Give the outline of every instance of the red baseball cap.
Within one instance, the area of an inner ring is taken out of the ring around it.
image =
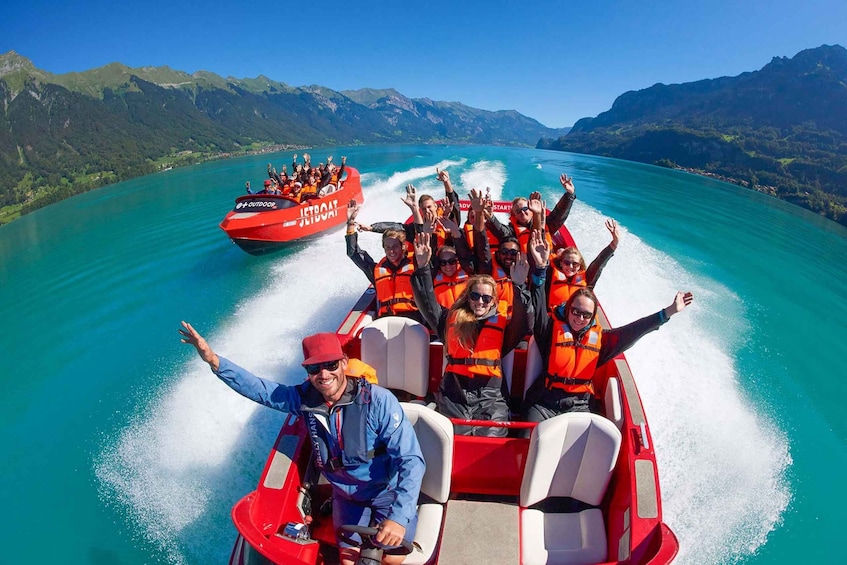
[[[340,341],[335,333],[319,333],[307,337],[302,340],[302,346],[304,358],[302,365],[316,364],[339,360],[345,357]]]
[[[264,186],[270,186],[272,184],[270,180],[269,179],[264,181]]]

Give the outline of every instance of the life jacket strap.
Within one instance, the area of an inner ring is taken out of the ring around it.
[[[472,358],[457,358],[447,355],[447,361],[448,365],[482,366],[500,367],[501,363],[501,359],[486,359],[482,358],[478,359]]]
[[[334,457],[325,463],[325,468],[332,472],[336,471],[344,467],[344,463],[340,457]],[[367,452],[367,459],[370,460],[376,457],[386,454],[387,450],[385,446],[381,446]]]
[[[562,377],[557,375],[551,375],[546,375],[545,384],[546,388],[552,389],[554,384],[575,385],[588,385],[593,383],[593,379],[582,379],[566,377]]]

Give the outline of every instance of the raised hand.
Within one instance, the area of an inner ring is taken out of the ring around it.
[[[528,245],[528,251],[533,258],[534,264],[538,267],[544,268],[549,264],[550,252],[550,247],[541,230],[533,230]]]
[[[348,204],[347,213],[347,222],[349,226],[355,223],[355,220],[359,212],[360,207],[358,203],[355,199],[351,199]]]
[[[542,215],[544,211],[545,207],[544,201],[542,200],[539,192],[533,192],[530,196],[529,200],[527,201],[527,205],[532,212],[536,215]]]
[[[520,251],[515,259],[515,263],[511,266],[510,273],[510,277],[513,283],[518,284],[524,284],[530,271],[530,269],[526,254]]]
[[[481,191],[476,189],[471,189],[468,196],[470,200],[472,210],[477,214],[482,213],[484,205],[483,196]]]
[[[459,226],[446,214],[438,218],[437,217],[437,221],[445,230],[449,232],[455,237],[459,236],[461,232]]]
[[[416,189],[411,183],[406,186],[406,196],[400,200],[405,204],[414,212],[417,207],[417,200]]]
[[[443,216],[450,216],[453,210],[453,203],[450,199],[446,198],[438,201],[438,208],[441,209]]]
[[[447,183],[451,182],[450,181],[450,176],[448,171],[444,170],[440,170],[436,168],[437,175],[437,179],[442,182]]]
[[[430,235],[426,233],[419,233],[415,235],[414,245],[416,262],[418,268],[422,268],[430,263],[432,251],[430,244]]]
[[[673,302],[669,307],[665,308],[665,312],[668,318],[669,317],[683,310],[693,302],[694,298],[693,293],[679,291],[676,295]]]
[[[608,219],[605,223],[606,228],[608,229],[612,236],[612,241],[610,245],[613,250],[617,249],[620,237],[620,232],[617,224],[614,219]]]
[[[574,194],[575,192],[575,187],[572,181],[572,177],[570,177],[564,173],[560,177],[560,182],[567,193]]]
[[[179,329],[182,343],[190,344],[195,347],[198,354],[203,361],[209,364],[212,369],[218,371],[220,360],[206,341],[188,322],[182,321],[183,329]]]
[[[438,222],[438,217],[436,212],[429,210],[427,210],[423,219],[423,232],[429,235],[434,232]]]

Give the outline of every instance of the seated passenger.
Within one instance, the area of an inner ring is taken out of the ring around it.
[[[413,298],[411,287],[411,277],[415,269],[412,255],[405,252],[406,234],[401,230],[389,230],[383,233],[382,240],[385,257],[376,263],[369,254],[358,246],[358,237],[355,220],[360,208],[355,199],[348,203],[346,240],[348,257],[360,268],[375,288],[378,306],[376,318],[393,315],[407,317],[424,323]]]
[[[305,419],[311,445],[319,448],[312,451],[312,460],[332,487],[332,515],[335,528],[342,525],[379,526],[374,540],[385,547],[397,547],[404,540],[413,541],[417,526],[417,502],[426,465],[416,435],[401,406],[392,393],[361,378],[352,378],[348,370],[352,361],[343,351],[338,337],[332,333],[319,333],[302,339],[303,359],[302,365],[309,379],[299,385],[287,386],[257,376],[215,353],[203,337],[189,323],[182,321],[181,342],[194,346],[199,356],[219,379],[243,396],[273,409],[297,415]],[[358,556],[357,551],[339,539],[341,563],[352,565]],[[383,555],[383,564],[400,564],[406,555]]]
[[[530,290],[535,311],[534,336],[546,369],[527,391],[525,403],[525,416],[527,421],[538,422],[566,412],[579,411],[583,412],[592,411],[595,400],[593,381],[595,370],[629,348],[647,333],[656,330],[693,301],[693,294],[678,292],[671,305],[656,313],[620,327],[604,331],[596,320],[597,300],[592,290],[585,288],[576,289],[566,303],[555,305],[549,313],[546,304],[545,280],[549,255],[549,247],[540,232],[535,231],[530,244],[530,252],[535,256],[536,264],[531,280]]]
[[[474,275],[468,279],[466,288],[449,309],[441,306],[436,299],[430,269],[431,250],[428,236],[419,233],[415,241],[415,257],[417,269],[412,278],[414,298],[423,317],[443,342],[446,350],[447,362],[436,398],[439,411],[451,418],[482,420],[508,421],[509,409],[503,389],[505,385],[501,368],[501,358],[513,349],[527,333],[529,313],[527,292],[524,284],[529,268],[526,258],[519,258],[512,270],[514,293],[521,298],[517,301],[519,313],[510,319],[498,312],[496,283],[489,275]],[[505,437],[507,428],[454,425],[456,434]]]
[[[584,259],[576,247],[567,247],[559,250],[558,256],[550,261],[547,274],[548,308],[566,302],[570,296],[579,288],[594,288],[607,262],[613,255],[618,245],[620,234],[616,222],[610,219],[605,224],[612,236],[612,242],[599,253],[586,270]]]
[[[433,280],[433,286],[437,302],[444,308],[450,308],[466,287],[468,275],[461,265],[455,247],[444,245],[438,249],[436,253],[438,268]]]

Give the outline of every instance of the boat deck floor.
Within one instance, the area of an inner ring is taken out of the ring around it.
[[[458,499],[448,501],[441,549],[438,561],[439,565],[465,565],[471,563],[483,563],[487,565],[512,565],[519,562],[519,510],[516,498],[512,501],[498,500]]]

